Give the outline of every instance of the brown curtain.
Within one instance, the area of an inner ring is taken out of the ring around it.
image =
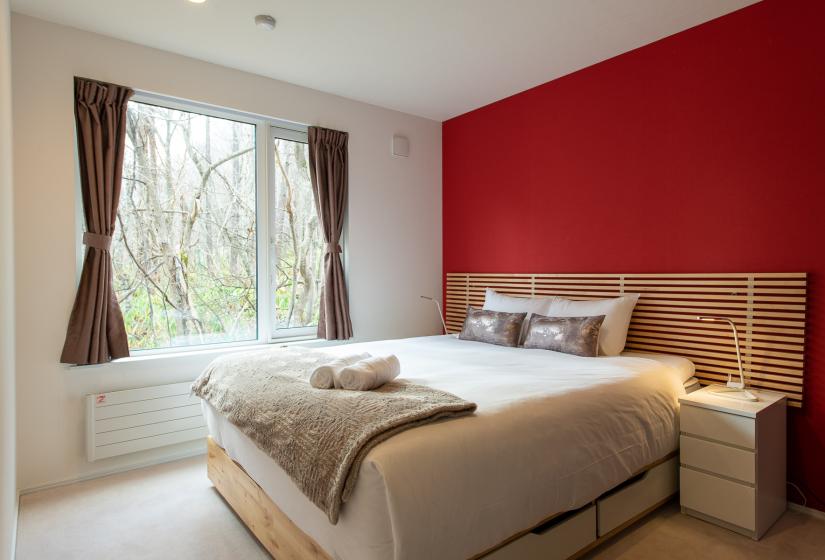
[[[341,258],[340,241],[348,196],[348,176],[347,133],[311,126],[308,131],[310,172],[316,208],[323,231],[326,244],[324,260],[324,283],[321,294],[318,337],[330,340],[340,340],[352,338],[352,327],[350,317],[347,291]]]
[[[126,87],[75,77],[75,108],[78,154],[86,229],[83,239],[86,249],[81,277],[67,330],[61,362],[75,364],[97,364],[130,355],[122,314],[112,287],[113,274],[110,247],[114,231],[121,188],[122,164],[124,158],[127,103],[134,91]]]

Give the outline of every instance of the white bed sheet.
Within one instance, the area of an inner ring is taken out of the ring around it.
[[[375,354],[395,353],[401,359],[403,379],[448,391],[478,404],[476,415],[424,426],[399,434],[375,447],[366,457],[351,499],[344,505],[338,525],[333,525],[295,486],[281,468],[238,429],[204,402],[204,410],[211,435],[257,482],[289,517],[336,559],[355,560],[460,559],[472,557],[553,514],[580,507],[678,447],[678,396],[684,393],[683,384],[693,373],[693,363],[673,355],[627,354],[617,357],[584,358],[542,350],[508,348],[460,340],[451,335],[345,345],[326,349],[336,355],[365,351]]]

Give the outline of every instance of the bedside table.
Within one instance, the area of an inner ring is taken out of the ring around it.
[[[758,540],[786,509],[786,399],[783,394],[752,390],[759,398],[758,402],[737,401],[713,395],[707,387],[679,398],[681,408],[680,429],[680,500],[682,512],[751,537]]]

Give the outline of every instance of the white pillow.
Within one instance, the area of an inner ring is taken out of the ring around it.
[[[548,315],[554,297],[517,297],[501,294],[487,287],[485,295],[484,310],[488,310],[511,313],[527,313],[523,323],[519,343],[521,345],[524,339],[531,315],[535,313],[542,315]]]
[[[581,317],[606,315],[601,327],[599,339],[599,354],[607,356],[617,356],[623,351],[626,341],[629,325],[634,308],[641,294],[629,294],[620,297],[608,299],[576,301],[558,297],[552,300],[549,312],[544,314],[554,317]]]

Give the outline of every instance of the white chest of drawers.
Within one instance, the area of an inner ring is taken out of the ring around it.
[[[756,392],[759,402],[736,401],[713,395],[708,387],[681,397],[680,444],[680,499],[683,512],[754,538],[759,539],[786,509],[786,399],[784,395],[763,391]]]

